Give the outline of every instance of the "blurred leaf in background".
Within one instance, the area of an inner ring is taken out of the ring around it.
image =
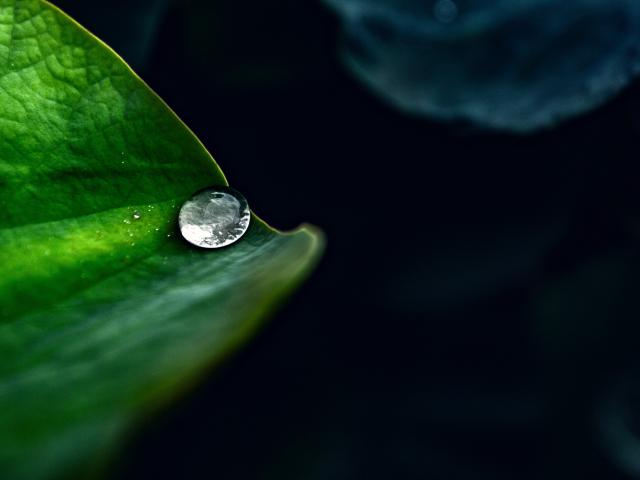
[[[343,57],[348,68],[368,87],[389,102],[407,112],[448,120],[469,120],[481,126],[524,132],[551,126],[599,106],[626,86],[640,72],[640,5],[637,1],[577,0],[559,2],[552,0],[324,0],[341,15],[344,30]]]
[[[532,295],[535,336],[543,354],[542,370],[547,392],[556,392],[551,406],[557,421],[571,428],[557,429],[553,442],[558,453],[557,462],[575,463],[588,449],[596,449],[621,471],[633,478],[639,478],[640,452],[637,436],[639,407],[637,403],[638,381],[638,349],[640,305],[638,301],[638,286],[640,282],[640,259],[637,246],[628,241],[627,246],[609,247],[584,259],[560,273],[550,275],[539,290]]]
[[[602,447],[614,464],[630,478],[640,479],[640,375],[636,364],[624,369],[613,376],[597,402],[593,421]]]

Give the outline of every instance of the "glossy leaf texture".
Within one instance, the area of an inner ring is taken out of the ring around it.
[[[322,250],[322,236],[310,226],[288,234],[277,232],[254,216],[249,231],[237,244],[212,252],[188,247],[177,231],[177,212],[183,201],[205,186],[226,184],[225,178],[205,148],[165,104],[111,50],[51,4],[38,0],[0,0],[0,283],[0,479],[51,479],[86,468],[95,457],[104,457],[141,416],[163,405],[249,337],[265,317],[307,274]]]
[[[482,127],[524,132],[551,126],[599,106],[631,82],[640,69],[640,4],[634,0],[573,0],[562,2],[547,0],[324,0],[342,17],[344,30],[343,57],[348,68],[374,92],[393,105],[407,112],[445,120],[470,121]]]

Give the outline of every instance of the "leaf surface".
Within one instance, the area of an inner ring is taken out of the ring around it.
[[[288,234],[277,232],[254,216],[248,233],[236,244],[217,251],[198,250],[186,244],[177,231],[177,212],[184,200],[203,187],[228,183],[212,157],[176,115],[109,48],[52,5],[38,0],[0,0],[0,309],[0,479],[49,479],[83,466],[89,460],[109,450],[142,414],[158,407],[195,381],[204,369],[220,361],[254,332],[268,312],[305,277],[321,252],[322,236],[309,226]]]

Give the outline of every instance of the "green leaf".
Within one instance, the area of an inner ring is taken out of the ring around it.
[[[206,149],[157,96],[110,49],[53,6],[39,0],[0,0],[0,287],[0,479],[48,479],[86,466],[92,459],[105,455],[138,419],[171,399],[250,336],[265,317],[306,275],[322,251],[322,236],[309,226],[288,234],[278,233],[254,216],[248,233],[235,245],[213,252],[189,247],[176,230],[178,208],[195,190],[227,182]]]

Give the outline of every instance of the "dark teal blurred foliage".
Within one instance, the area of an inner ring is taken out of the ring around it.
[[[640,321],[640,207],[637,154],[639,91],[633,84],[599,108],[543,132],[526,136],[495,133],[460,123],[444,125],[391,108],[344,71],[338,57],[343,22],[321,3],[293,0],[175,0],[165,12],[131,0],[105,10],[100,3],[66,2],[66,9],[122,52],[206,143],[225,170],[232,185],[246,194],[256,213],[285,229],[307,219],[327,230],[328,255],[315,276],[254,343],[207,382],[164,415],[150,420],[143,431],[127,448],[127,459],[112,472],[112,478],[323,479],[520,479],[619,479],[640,477]],[[629,82],[637,66],[632,50],[639,37],[636,1],[530,1],[490,3],[505,7],[506,16],[470,36],[451,23],[461,56],[429,44],[431,64],[416,64],[420,79],[458,105],[446,115],[521,130],[568,118],[602,103]],[[382,41],[389,18],[377,13],[367,32]],[[592,98],[582,86],[595,71],[603,90]],[[483,108],[471,114],[459,106],[455,96],[472,97]],[[533,35],[545,45],[536,50],[535,68],[524,61]],[[486,75],[469,74],[469,59],[491,67]],[[512,81],[511,70],[531,67],[536,75]],[[380,52],[382,62],[394,62],[395,49]]]
[[[346,64],[362,82],[386,100],[408,112],[445,119],[470,120],[482,126],[525,132],[555,125],[563,120],[588,111],[609,99],[627,85],[640,71],[640,3],[635,0],[570,0],[561,2],[544,0],[324,0],[341,14],[344,28],[343,56]]]

